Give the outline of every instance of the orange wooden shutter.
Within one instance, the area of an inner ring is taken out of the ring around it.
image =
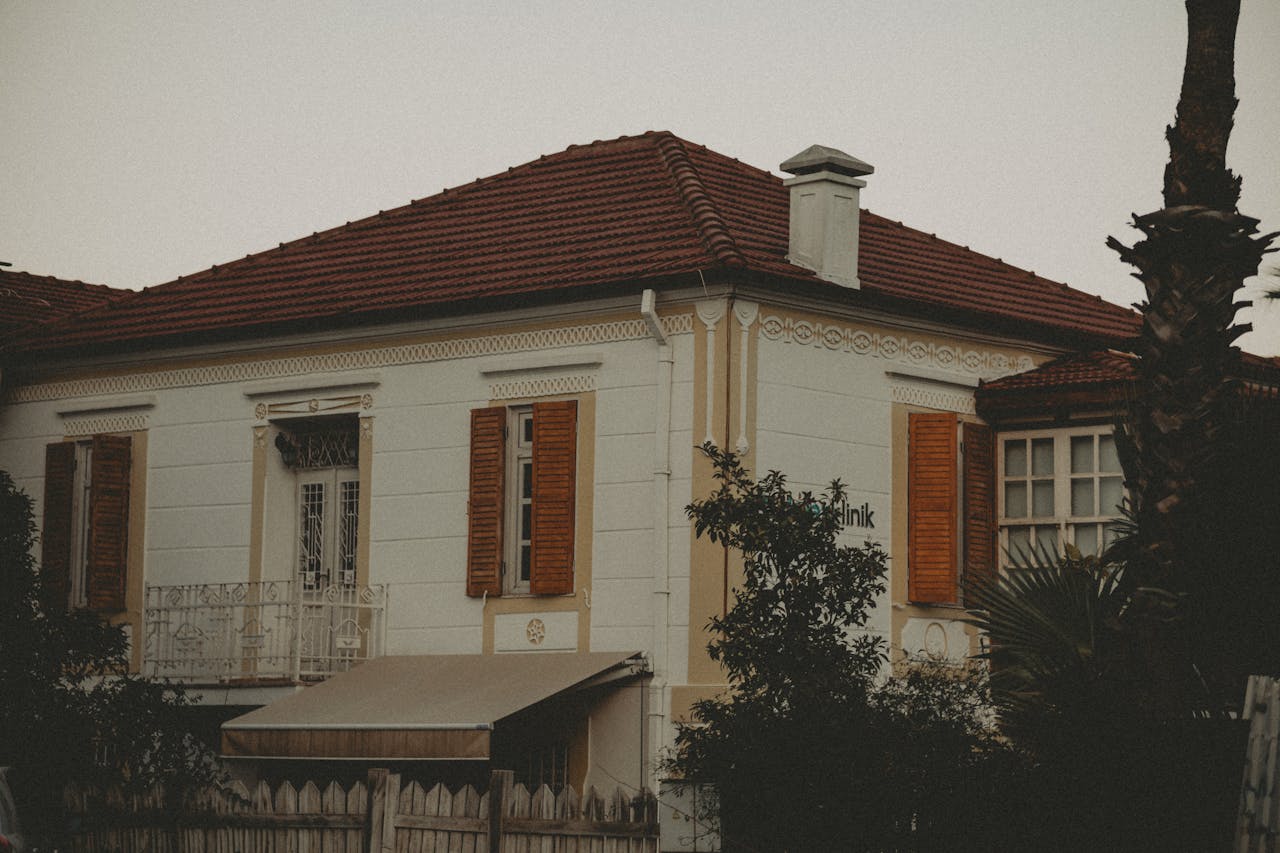
[[[909,559],[908,595],[912,602],[958,604],[956,564],[957,550],[957,417],[951,413],[910,413],[909,418],[909,483],[908,488]]]
[[[46,446],[44,497],[41,539],[41,576],[46,602],[65,608],[68,601],[70,578],[75,458],[75,444],[71,442],[57,442]]]
[[[997,532],[995,506],[995,450],[993,429],[985,425],[967,422],[963,424],[965,529],[964,533],[965,583],[980,583],[994,576],[997,554]]]
[[[501,595],[503,550],[502,539],[502,525],[504,505],[504,463],[506,410],[502,408],[480,408],[471,411],[471,451],[468,520],[467,596]]]
[[[573,400],[535,404],[533,408],[533,480],[530,591],[535,594],[571,594],[574,590],[573,568],[575,529],[576,435],[577,402]]]
[[[93,439],[91,462],[89,537],[87,553],[87,603],[90,608],[101,610],[125,610],[125,601],[132,439],[127,436],[99,435]]]

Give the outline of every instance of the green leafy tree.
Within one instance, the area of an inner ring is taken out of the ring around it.
[[[14,767],[14,793],[30,834],[40,844],[55,842],[61,829],[60,808],[63,787],[69,783],[96,786],[119,784],[140,789],[162,782],[175,798],[187,787],[216,781],[219,771],[207,748],[188,734],[182,712],[190,703],[179,686],[148,680],[128,672],[128,641],[122,628],[106,624],[95,614],[43,601],[33,553],[35,530],[31,499],[15,486],[9,474],[0,470],[0,764]]]
[[[726,850],[797,851],[912,849],[955,850],[957,837],[990,842],[992,828],[1011,824],[995,818],[996,788],[1008,779],[991,760],[998,755],[1011,769],[1017,762],[992,739],[980,682],[957,671],[908,670],[904,678],[881,682],[888,653],[883,639],[865,630],[871,609],[885,590],[885,552],[872,542],[856,548],[837,543],[844,489],[837,480],[822,494],[792,494],[778,471],[753,480],[735,455],[706,445],[719,485],[714,494],[686,508],[697,533],[742,555],[743,580],[726,615],[710,619],[709,655],[722,666],[729,688],[724,695],[695,703],[693,721],[679,726],[672,769],[691,780],[714,783],[719,799],[719,824]]]

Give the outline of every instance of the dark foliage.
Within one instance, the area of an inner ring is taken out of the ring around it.
[[[181,711],[189,704],[180,687],[144,679],[128,672],[128,641],[122,628],[106,624],[95,613],[42,604],[39,578],[32,553],[36,534],[30,498],[16,487],[8,474],[0,470],[0,765],[12,765],[14,793],[32,839],[45,844],[55,841],[61,829],[61,794],[67,782],[99,786],[117,782],[138,790],[162,782],[175,798],[187,787],[216,780],[217,770],[206,748],[187,734]]]
[[[976,672],[947,667],[906,668],[901,677],[878,682],[886,660],[884,640],[864,630],[871,607],[884,590],[885,554],[877,545],[839,546],[839,506],[845,492],[837,481],[821,495],[789,493],[784,476],[772,471],[756,482],[733,455],[705,446],[721,486],[713,495],[686,508],[697,532],[742,554],[743,582],[727,615],[711,620],[710,654],[723,666],[730,689],[726,695],[697,703],[693,722],[680,726],[672,769],[689,779],[715,784],[720,798],[719,819],[727,851],[811,851],[999,849],[1016,835],[1019,819],[1010,820],[1004,791],[1019,789],[1015,781],[1025,769],[1016,754],[997,743],[987,719],[984,682]]]

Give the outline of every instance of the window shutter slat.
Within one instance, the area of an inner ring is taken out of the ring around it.
[[[966,422],[963,426],[964,460],[965,552],[965,579],[967,583],[980,583],[990,579],[994,574],[997,560],[997,532],[995,502],[995,449],[994,432],[989,426]]]
[[[87,555],[87,601],[90,608],[98,610],[124,610],[126,605],[127,552],[132,440],[129,436],[100,435],[94,438],[91,459],[89,536]]]
[[[957,417],[951,413],[910,413],[909,418],[909,474],[908,497],[909,551],[908,597],[911,601],[923,603],[958,604],[956,565],[957,531]]]
[[[504,500],[504,433],[506,410],[502,408],[480,408],[471,411],[471,446],[468,527],[467,596],[500,595],[502,590],[502,523]]]
[[[577,402],[571,400],[536,404],[533,408],[533,484],[530,589],[533,594],[571,594],[574,590],[574,566]]]
[[[60,607],[66,607],[69,595],[72,540],[72,524],[75,458],[75,444],[71,442],[56,442],[46,446],[44,497],[41,539],[41,576],[46,601]]]

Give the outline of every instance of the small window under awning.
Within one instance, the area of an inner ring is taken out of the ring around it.
[[[487,760],[490,756],[490,737],[495,723],[542,701],[571,690],[646,674],[647,668],[639,653],[542,654],[389,656],[373,659],[326,681],[222,724],[222,755],[229,757],[395,760],[400,759]]]

